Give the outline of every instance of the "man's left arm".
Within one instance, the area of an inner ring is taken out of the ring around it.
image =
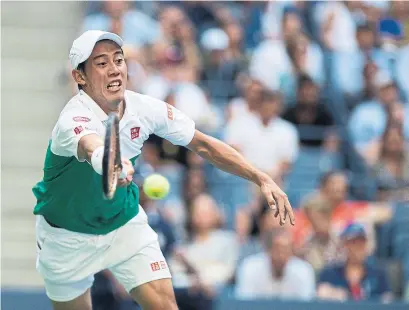
[[[258,185],[267,201],[270,207],[277,210],[275,216],[280,216],[280,225],[284,225],[287,215],[289,216],[291,224],[295,225],[295,220],[293,212],[287,196],[275,183],[267,174],[262,172],[254,167],[239,153],[234,149],[225,143],[219,140],[204,134],[197,130],[196,129],[193,139],[186,147],[195,152],[216,166],[217,168],[246,179]]]

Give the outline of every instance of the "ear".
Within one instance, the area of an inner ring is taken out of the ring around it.
[[[85,86],[86,84],[86,80],[83,72],[79,70],[72,70],[72,76],[77,84],[82,85],[80,86]]]

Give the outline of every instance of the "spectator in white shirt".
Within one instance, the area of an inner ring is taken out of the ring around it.
[[[254,113],[246,116],[236,118],[226,126],[225,136],[225,140],[243,154],[250,162],[270,175],[279,181],[285,174],[298,155],[299,147],[299,139],[297,131],[294,125],[280,118],[279,116],[281,108],[281,96],[277,93],[265,90],[263,93],[263,98],[258,111],[258,115]]]
[[[257,111],[261,102],[263,92],[264,88],[261,82],[255,80],[249,79],[244,86],[244,96],[232,99],[227,107],[226,116],[228,121],[232,121],[233,119],[258,113]]]
[[[212,297],[218,287],[225,285],[233,277],[239,252],[239,243],[234,233],[218,228],[223,221],[221,213],[213,198],[209,195],[205,194],[199,194],[193,201],[191,205],[189,227],[191,240],[190,240],[178,250],[174,259],[170,261],[170,265],[173,271],[173,279],[175,287],[184,288],[198,288],[209,297]]]
[[[291,35],[281,40],[266,40],[259,45],[254,52],[249,67],[250,75],[254,78],[259,80],[268,88],[275,91],[280,90],[286,98],[286,102],[290,102],[295,99],[294,92],[297,87],[297,77],[301,74],[308,74],[317,84],[321,85],[325,79],[325,75],[323,63],[323,55],[319,46],[310,40],[306,34],[299,32],[294,34],[290,31]]]
[[[356,39],[356,24],[351,11],[353,5],[353,1],[327,1],[318,3],[314,11],[314,17],[323,45],[328,49],[335,51],[340,51],[349,52],[357,49],[358,47]]]
[[[266,252],[253,255],[245,259],[238,269],[237,275],[236,292],[236,297],[242,299],[250,299],[271,298],[301,300],[309,300],[314,298],[315,294],[315,277],[313,269],[310,264],[294,256],[292,252],[292,243],[289,231],[284,228],[278,228],[266,234],[265,242]]]

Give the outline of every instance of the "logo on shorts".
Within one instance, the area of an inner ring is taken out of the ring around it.
[[[79,134],[83,131],[83,127],[82,126],[78,126],[74,128],[74,131],[77,136]]]
[[[130,131],[131,133],[131,138],[132,140],[139,137],[140,129],[140,127],[133,127],[133,129],[132,127]]]
[[[174,119],[172,107],[168,104],[167,105],[167,111],[168,117],[171,121],[172,120]]]
[[[153,262],[155,263],[151,263],[151,267],[152,271],[156,271],[160,270],[160,267],[159,262]]]
[[[89,122],[91,119],[87,117],[79,116],[75,116],[77,117],[73,117],[73,120],[77,122]]]

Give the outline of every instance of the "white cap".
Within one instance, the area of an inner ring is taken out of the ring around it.
[[[79,37],[74,41],[69,54],[69,57],[72,69],[77,69],[78,65],[87,60],[91,54],[93,50],[96,43],[102,40],[110,40],[116,43],[122,48],[123,43],[122,39],[117,35],[113,33],[103,31],[95,30],[90,30],[85,32]]]
[[[222,29],[218,28],[213,28],[206,30],[203,34],[201,38],[201,43],[203,47],[207,50],[211,51],[212,50],[223,50],[227,48],[229,44],[229,39],[227,35]]]

